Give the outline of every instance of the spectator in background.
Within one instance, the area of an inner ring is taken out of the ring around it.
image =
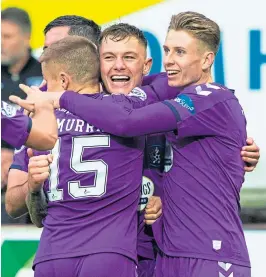
[[[1,12],[1,99],[8,102],[11,94],[16,95],[22,98],[26,98],[26,94],[18,87],[19,83],[25,83],[29,85],[39,85],[42,81],[41,65],[31,54],[30,42],[31,32],[31,22],[27,12],[18,8],[7,8]],[[13,159],[13,148],[2,140],[1,145],[1,187],[2,195],[3,197],[6,188],[8,171]],[[29,220],[25,217],[21,218],[16,222],[8,217],[5,212],[2,200],[2,223],[25,223]]]
[[[1,12],[1,79],[1,96],[3,101],[9,101],[9,97],[11,94],[16,95],[22,98],[26,97],[25,93],[18,87],[19,83],[25,83],[30,86],[33,85],[39,85],[42,80],[41,64],[31,55],[30,43],[31,31],[31,22],[28,14],[26,11],[16,8],[7,8]]]

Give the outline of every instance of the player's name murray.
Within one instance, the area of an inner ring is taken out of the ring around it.
[[[73,119],[58,119],[57,117],[58,131],[61,132],[71,132],[89,133],[93,133],[97,132],[101,133],[104,132],[104,131],[92,125],[91,125],[83,120],[79,119],[71,118]]]

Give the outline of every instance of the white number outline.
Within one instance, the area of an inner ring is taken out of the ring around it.
[[[110,135],[87,135],[85,136],[78,136],[72,137],[72,144],[71,155],[69,161],[70,169],[78,174],[82,174],[91,172],[95,173],[94,181],[94,185],[82,186],[80,185],[80,181],[68,181],[68,194],[74,199],[92,197],[100,197],[106,193],[106,187],[108,175],[108,166],[102,159],[96,160],[82,160],[84,149],[89,148],[106,147],[110,147]],[[54,156],[53,162],[50,166],[49,189],[47,193],[48,197],[50,201],[58,201],[63,200],[63,189],[58,189],[59,181],[60,168],[59,168],[61,144],[61,138],[59,138],[55,146],[51,152]],[[84,165],[93,169],[80,170],[79,168],[84,166]],[[74,153],[80,151],[79,156]],[[79,160],[74,161],[77,156]],[[93,140],[97,140],[93,144]],[[98,177],[100,173],[102,176]],[[101,139],[102,143],[98,140]],[[100,190],[98,189],[100,184]],[[101,172],[98,171],[102,170]],[[102,166],[100,170],[99,169]]]

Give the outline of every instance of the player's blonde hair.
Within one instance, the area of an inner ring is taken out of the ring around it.
[[[47,48],[44,51],[40,58],[40,62],[52,65],[51,71],[63,70],[71,76],[74,82],[81,84],[94,84],[99,82],[100,72],[100,65],[99,56],[97,48],[94,43],[85,38],[77,36],[69,36],[58,41],[52,44]],[[50,72],[53,73],[59,73],[57,72]]]
[[[172,16],[168,29],[168,31],[173,30],[177,31],[182,30],[187,32],[195,38],[203,42],[206,47],[210,50],[216,54],[219,48],[220,40],[220,29],[217,23],[203,15],[199,13],[189,11],[187,12],[182,12],[176,15]]]

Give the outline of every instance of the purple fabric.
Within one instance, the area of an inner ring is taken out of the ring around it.
[[[90,276],[101,277],[113,276],[120,277],[136,277],[136,265],[133,260],[131,260],[125,256],[113,253],[102,253],[98,254],[79,257],[52,260],[40,263],[35,266],[35,272],[34,277],[86,277]]]
[[[64,109],[60,109],[55,111],[58,123],[59,137],[58,143],[53,150],[54,160],[50,167],[51,171],[50,182],[46,181],[44,185],[44,190],[49,199],[47,215],[43,222],[44,226],[34,264],[42,263],[49,260],[74,257],[103,252],[119,253],[133,260],[137,261],[137,208],[139,201],[139,197],[142,173],[144,142],[143,138],[131,138],[125,139],[111,136],[95,126],[82,120]],[[137,102],[133,103],[122,96],[106,97],[102,94],[81,96],[81,101],[85,98],[98,98],[98,101],[114,101],[126,109],[131,109]]]
[[[141,109],[125,109],[117,104],[116,105],[111,101],[102,101],[100,102],[96,99],[91,99],[87,98],[83,95],[78,95],[73,92],[65,92],[60,99],[60,107],[68,110],[88,122],[90,122],[96,126],[99,126],[107,132],[119,136],[123,136],[130,137],[153,133],[165,132],[173,130],[176,128],[176,118],[170,109],[164,103],[158,103],[150,105]],[[108,117],[104,116],[108,113]],[[160,120],[163,116],[164,120]],[[106,99],[112,96],[107,96]]]
[[[137,271],[138,275],[136,276],[141,277],[154,277],[155,271],[155,267],[156,261],[154,260],[147,259],[143,259],[138,262]]]
[[[238,100],[230,90],[216,84],[204,84],[185,88],[175,99],[153,104],[136,110],[132,109],[125,109],[109,101],[99,101],[92,99],[86,103],[86,99],[68,92],[61,99],[62,106],[97,126],[112,134],[123,136],[132,136],[176,130],[178,132],[169,132],[166,137],[170,144],[167,160],[172,162],[167,165],[168,171],[164,178],[163,206],[164,212],[161,222],[153,227],[153,231],[160,248],[169,256],[179,256],[218,260],[223,260],[248,267],[250,263],[239,214],[239,194],[244,178],[244,164],[239,154],[246,140],[246,120]],[[87,112],[80,113],[81,107],[87,107]],[[104,114],[109,114],[108,118],[104,118]]]
[[[240,266],[233,264],[228,263],[221,261],[216,261],[199,259],[189,258],[175,257],[171,257],[164,255],[158,255],[157,257],[155,273],[155,277],[182,277],[186,276],[193,277],[230,277],[234,276],[239,277],[251,277],[251,267]]]
[[[20,111],[16,110],[17,109],[13,106],[5,102],[1,101],[1,113],[2,135],[2,139],[9,144],[16,148],[20,148],[21,146],[25,144],[28,138],[32,123],[30,118],[26,116]]]

